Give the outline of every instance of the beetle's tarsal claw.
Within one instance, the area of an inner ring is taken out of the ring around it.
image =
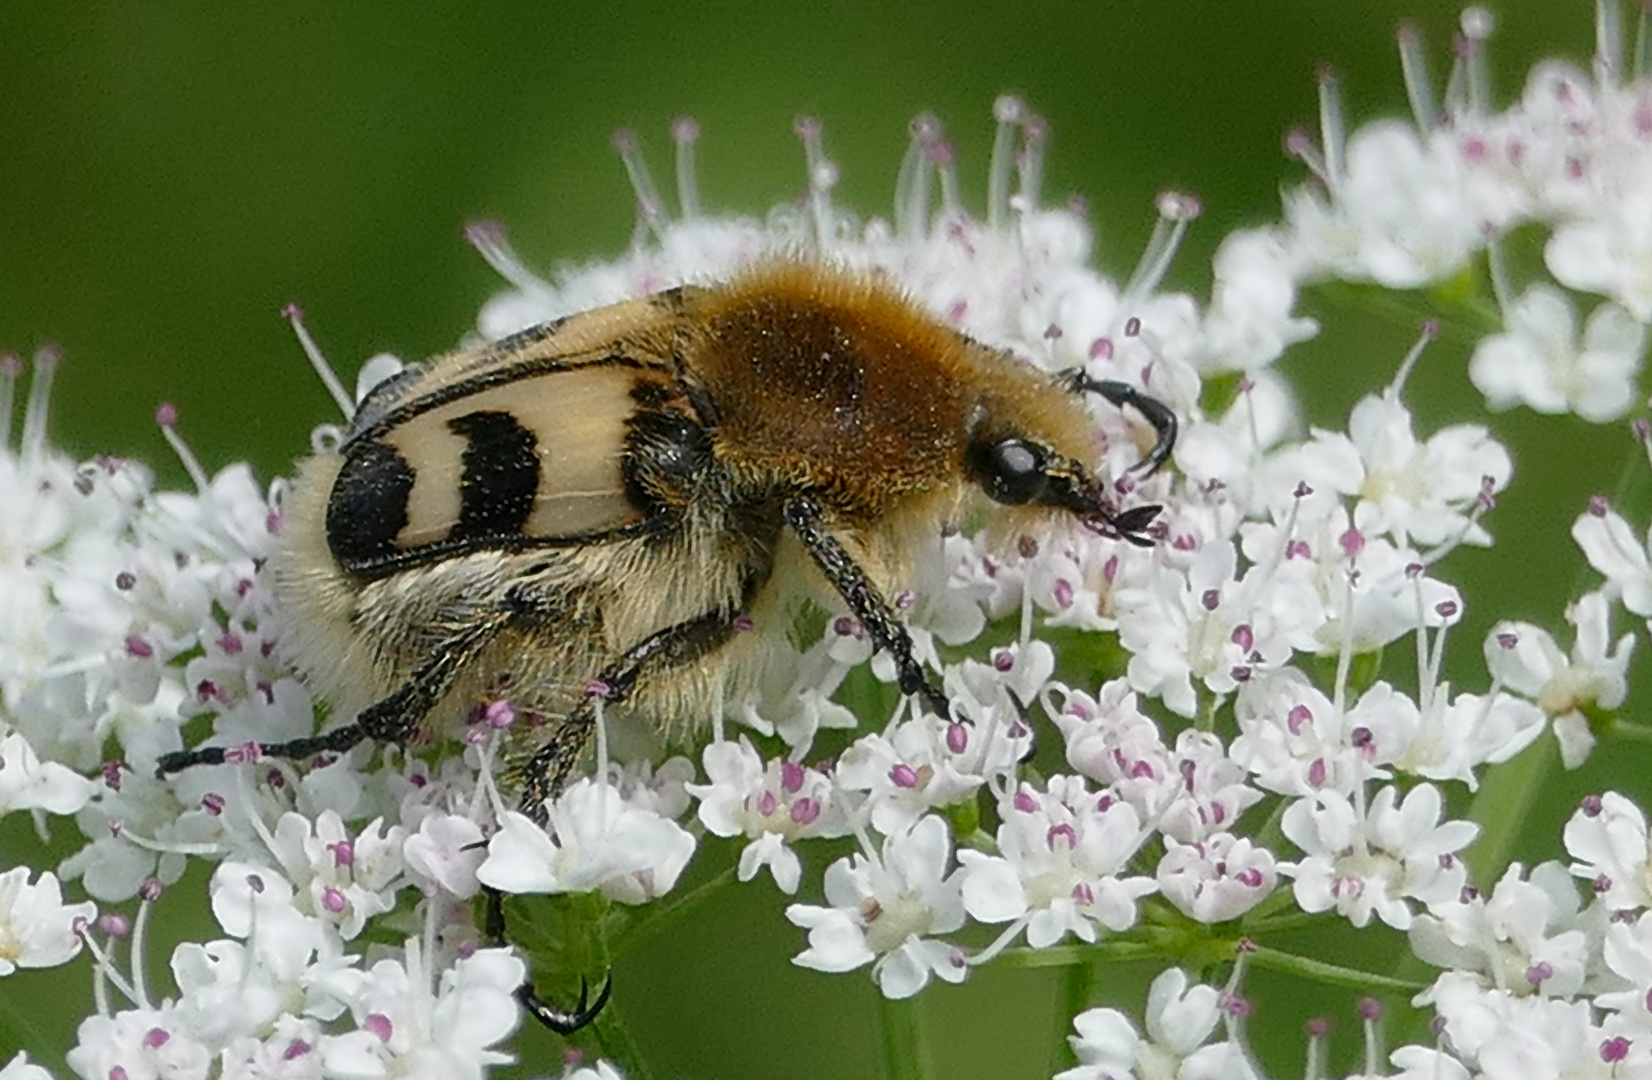
[[[588,982],[582,977],[578,1001],[574,1009],[563,1009],[546,1001],[538,995],[531,983],[524,983],[516,992],[517,999],[536,1020],[559,1035],[568,1036],[591,1024],[607,1004],[611,994],[613,979],[609,972],[594,1002],[588,1002]]]

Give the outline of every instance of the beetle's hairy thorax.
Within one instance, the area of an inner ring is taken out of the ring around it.
[[[836,524],[867,533],[915,510],[955,505],[964,485],[964,451],[981,424],[1014,426],[1075,457],[1091,455],[1081,436],[1087,428],[1083,409],[1064,394],[1051,393],[1048,376],[945,326],[880,279],[783,261],[759,268],[729,288],[684,293],[686,367],[716,407],[717,452],[727,467],[759,484],[780,479],[819,499]]]

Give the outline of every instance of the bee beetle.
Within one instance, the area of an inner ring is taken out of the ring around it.
[[[344,751],[365,739],[406,743],[432,718],[457,717],[502,691],[521,709],[547,718],[519,771],[521,810],[538,821],[590,742],[596,707],[635,714],[657,729],[680,730],[709,716],[721,694],[751,685],[768,644],[785,637],[787,604],[810,593],[843,602],[895,664],[900,689],[945,718],[950,705],[914,656],[912,641],[885,597],[978,491],[1034,528],[1064,516],[1141,545],[1159,506],[1120,509],[1085,464],[1096,452],[1081,393],[1137,410],[1156,434],[1138,469],[1155,470],[1172,452],[1178,423],[1169,407],[1123,383],[1044,372],[946,327],[882,278],[790,259],[762,264],[718,287],[685,286],[561,319],[441,359],[383,382],[363,400],[340,447],[304,462],[285,506],[283,544],[269,564],[289,654],[320,696],[354,721],[317,736],[263,747],[264,754],[293,757]],[[568,1031],[595,1015],[583,1003],[570,1013],[540,1003],[539,1018]],[[168,754],[162,771],[224,760],[222,748]]]

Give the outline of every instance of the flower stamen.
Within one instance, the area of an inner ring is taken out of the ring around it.
[[[491,219],[468,223],[464,230],[464,238],[482,257],[489,267],[516,288],[529,293],[549,293],[552,286],[527,267],[511,246],[504,225]]]
[[[1623,69],[1623,58],[1624,36],[1620,10],[1616,0],[1596,0],[1596,53],[1594,59],[1594,74],[1602,89],[1618,87]]]
[[[25,409],[20,444],[20,459],[29,467],[37,463],[45,453],[51,386],[62,355],[54,346],[48,346],[36,351],[29,395]]]
[[[672,120],[671,133],[676,146],[676,174],[680,212],[684,220],[690,220],[700,216],[701,210],[695,164],[695,147],[700,134],[699,124],[693,116],[685,114]]]
[[[1346,125],[1340,90],[1340,81],[1334,69],[1324,64],[1317,73],[1321,144],[1323,148],[1325,173],[1328,186],[1334,195],[1345,175]]]
[[[205,495],[210,487],[210,480],[199,460],[187,443],[177,431],[178,411],[175,405],[163,402],[156,410],[155,421],[162,429],[163,435],[179,459],[200,494]]]
[[[1387,394],[1391,397],[1397,399],[1402,395],[1406,383],[1422,353],[1428,344],[1438,339],[1440,332],[1440,325],[1437,319],[1423,320],[1418,337],[1408,351],[1387,390]]]
[[[1454,43],[1456,58],[1447,88],[1447,112],[1451,115],[1464,118],[1482,118],[1488,114],[1492,100],[1486,42],[1495,28],[1495,18],[1486,7],[1474,6],[1464,9],[1460,17],[1460,33]]]
[[[1010,210],[1010,177],[1015,165],[1015,148],[1017,132],[1027,115],[1026,105],[1018,96],[1006,94],[998,97],[994,103],[993,112],[997,123],[989,168],[988,187],[988,228],[996,230],[1006,226]]]
[[[808,185],[808,200],[815,231],[817,247],[823,252],[829,250],[835,235],[835,221],[831,205],[830,193],[839,179],[839,167],[825,156],[823,142],[823,125],[818,117],[803,115],[794,119],[794,131],[803,144]]]
[[[1440,110],[1434,100],[1433,85],[1427,70],[1426,54],[1422,46],[1420,30],[1414,23],[1405,22],[1396,30],[1396,38],[1401,62],[1403,81],[1414,120],[1420,132],[1427,134],[1437,127],[1441,118]]]
[[[1166,190],[1156,197],[1155,202],[1159,217],[1135,268],[1122,292],[1121,310],[1130,310],[1161,285],[1190,223],[1201,215],[1202,207],[1197,197]],[[1127,326],[1126,335],[1131,333]]]
[[[334,369],[319,348],[305,326],[302,307],[295,303],[289,303],[282,310],[283,317],[287,318],[298,340],[312,367],[347,421],[352,418],[355,411],[354,404]]]
[[[663,202],[649,172],[635,132],[626,128],[616,129],[612,136],[612,146],[621,159],[636,198],[638,219],[633,237],[633,247],[640,247],[649,233],[653,233],[656,239],[663,239],[663,225],[667,219]]]
[[[16,353],[8,352],[0,356],[0,453],[10,451],[12,421],[15,405],[15,397],[16,387],[22,366],[22,360]]]
[[[929,197],[933,171],[932,148],[942,137],[941,123],[933,114],[925,112],[914,118],[910,126],[910,141],[899,170],[896,186],[894,214],[897,235],[903,239],[914,240],[927,235],[929,223]]]

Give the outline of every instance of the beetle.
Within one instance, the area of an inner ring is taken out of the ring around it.
[[[1142,546],[1160,506],[1119,507],[1108,484],[1089,470],[1096,434],[1081,397],[1092,392],[1145,418],[1155,439],[1135,469],[1156,471],[1174,449],[1178,422],[1170,407],[1130,385],[1071,372],[1053,375],[955,331],[879,275],[790,258],[760,263],[717,286],[686,285],[557,320],[402,371],[367,394],[339,446],[303,462],[283,509],[283,540],[269,567],[288,656],[347,723],[318,735],[261,747],[263,754],[297,758],[345,751],[366,739],[402,743],[500,693],[546,721],[516,765],[522,811],[536,820],[582,760],[601,704],[678,735],[710,715],[721,695],[751,685],[799,599],[845,605],[894,664],[900,689],[943,717],[952,715],[947,698],[925,673],[888,595],[978,494],[1028,532],[1067,519]],[[558,1010],[525,991],[524,1001],[557,1030],[577,1029],[602,1007]],[[206,747],[165,755],[161,771],[224,761],[224,748]],[[504,936],[496,899],[489,907],[489,933]]]

